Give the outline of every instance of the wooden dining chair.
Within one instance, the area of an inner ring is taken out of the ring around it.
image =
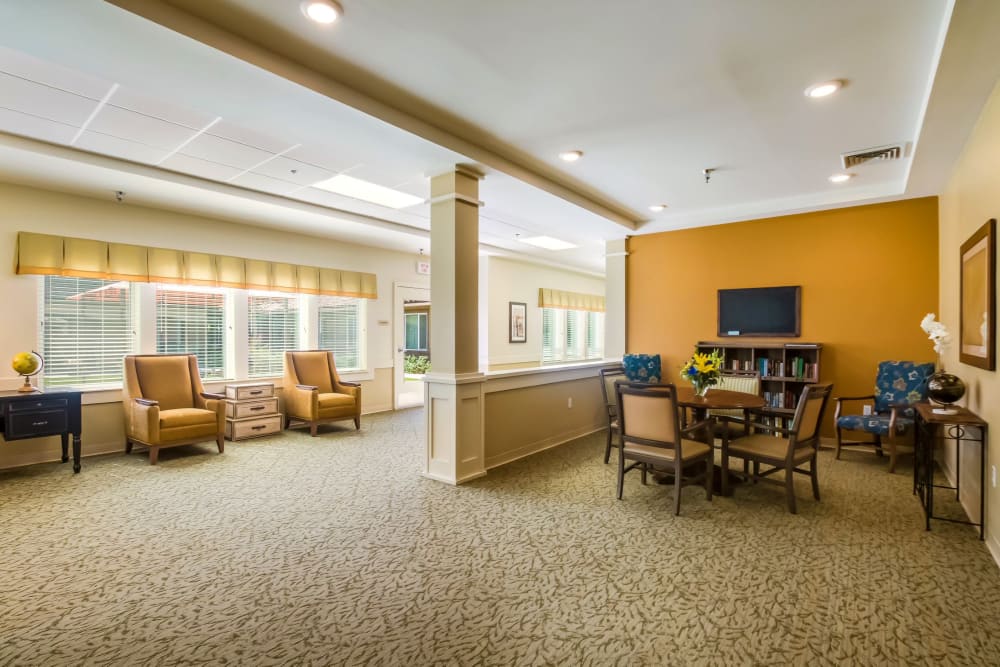
[[[679,516],[682,486],[700,482],[704,484],[707,500],[712,500],[713,449],[710,445],[687,437],[700,432],[710,442],[715,420],[710,418],[682,429],[674,384],[654,385],[619,381],[615,384],[621,440],[621,449],[618,462],[617,497],[621,501],[625,473],[637,468],[641,471],[642,484],[646,484],[647,474],[652,467],[670,472],[674,475],[674,514]],[[686,471],[693,468],[694,474],[685,476]],[[634,462],[626,467],[626,460]]]
[[[608,423],[608,429],[604,460],[605,465],[609,462],[612,446],[620,449],[620,444],[617,440],[619,431],[617,399],[615,389],[615,381],[626,379],[623,365],[618,365],[600,369],[601,387],[607,413]]]
[[[747,409],[710,409],[707,414],[717,418],[716,433],[717,437],[721,437],[724,429],[730,440],[750,435],[751,411]],[[758,371],[727,370],[721,374],[717,388],[723,390],[735,391],[759,396],[761,389],[760,376]]]
[[[790,513],[797,513],[796,500],[794,490],[794,473],[810,475],[814,498],[818,501],[820,497],[817,474],[817,455],[820,436],[820,427],[833,384],[805,385],[800,396],[791,425],[788,429],[761,423],[752,423],[755,433],[730,443],[724,438],[722,449],[722,469],[724,473],[729,470],[729,457],[744,458],[744,474],[748,469],[746,463],[752,463],[753,469],[747,476],[755,482],[778,472],[784,472],[787,505]],[[761,473],[761,464],[770,468]],[[808,470],[801,468],[806,462],[810,464]],[[774,437],[779,434],[786,437]]]

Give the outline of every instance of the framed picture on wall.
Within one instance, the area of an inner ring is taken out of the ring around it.
[[[526,303],[516,302],[509,302],[509,343],[526,343]]]
[[[960,298],[960,362],[989,370],[995,370],[995,290],[996,272],[995,235],[996,219],[990,219],[971,236],[961,247]]]

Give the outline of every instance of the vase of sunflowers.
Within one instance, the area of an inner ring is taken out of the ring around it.
[[[719,381],[724,361],[719,351],[715,349],[710,353],[695,352],[682,368],[681,377],[691,383],[697,396],[705,396],[710,387],[716,385]]]

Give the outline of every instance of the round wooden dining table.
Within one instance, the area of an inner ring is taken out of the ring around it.
[[[705,419],[709,409],[734,409],[753,410],[763,408],[766,404],[763,398],[758,395],[735,391],[710,388],[704,397],[696,396],[692,386],[679,384],[676,387],[676,399],[679,407],[693,409],[695,422]],[[730,475],[727,480],[730,495],[732,485],[740,483],[741,479],[723,470],[720,465],[715,465],[713,473],[713,493],[723,494],[722,474]],[[653,475],[659,484],[673,484],[673,475]]]

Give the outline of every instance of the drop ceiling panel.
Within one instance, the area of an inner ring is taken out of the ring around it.
[[[167,169],[202,178],[218,181],[225,181],[238,175],[242,170],[236,168],[189,156],[181,153],[176,153],[159,165]]]
[[[55,143],[68,144],[78,129],[69,125],[8,109],[0,108],[0,130]]]
[[[82,72],[65,68],[4,47],[0,47],[0,71],[79,95],[96,100],[102,99],[112,84],[99,78],[90,76]]]
[[[244,145],[257,148],[272,153],[279,153],[291,147],[296,143],[286,139],[276,138],[260,132],[245,128],[224,119],[210,128],[206,133]]]
[[[325,169],[334,173],[339,173],[359,163],[362,159],[356,154],[351,154],[341,151],[315,145],[308,145],[304,144],[287,152],[283,156],[308,164]]]
[[[294,183],[300,186],[308,186],[330,178],[335,173],[306,163],[279,156],[255,168],[254,172]]]
[[[94,100],[8,75],[3,73],[0,77],[0,104],[4,107],[73,125],[78,127],[84,123],[97,104]]]
[[[80,149],[142,163],[153,164],[164,158],[168,151],[125,139],[90,131],[84,131],[74,145]]]
[[[233,167],[243,171],[251,168],[274,154],[209,134],[202,134],[184,147],[181,152],[189,156]]]
[[[91,122],[88,129],[170,151],[179,146],[195,133],[191,128],[123,109],[106,105]]]
[[[242,174],[230,182],[233,185],[284,196],[288,195],[300,187],[296,184],[257,174],[251,172]]]
[[[201,129],[213,120],[216,116],[173,104],[164,100],[147,96],[126,87],[120,87],[109,101],[110,105],[126,109],[149,116],[194,129]]]
[[[423,204],[402,210],[392,209],[360,200],[313,188],[304,188],[295,193],[294,198],[329,207],[418,227],[422,229],[429,229],[429,205]]]

